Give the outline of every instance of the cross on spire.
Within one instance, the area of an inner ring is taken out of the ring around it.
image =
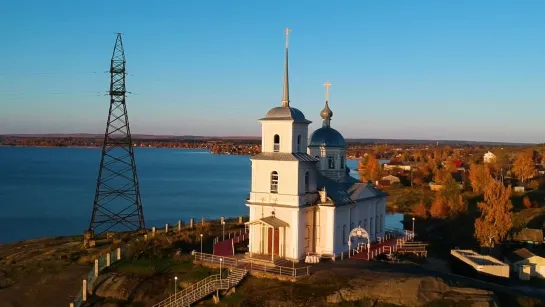
[[[326,92],[325,93],[326,99],[325,99],[327,103],[329,99],[329,88],[332,84],[328,81],[327,81],[323,84],[326,88]]]

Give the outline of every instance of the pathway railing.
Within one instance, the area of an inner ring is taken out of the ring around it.
[[[255,271],[279,275],[289,277],[293,277],[297,278],[311,275],[310,274],[310,266],[300,267],[291,267],[275,265],[272,263],[266,263],[262,261],[255,261],[251,259],[240,259],[229,257],[218,256],[194,251],[193,254],[195,260],[205,263],[220,264],[226,267],[233,267],[244,268],[250,271]]]
[[[154,307],[165,307],[184,306],[188,306],[219,290],[226,290],[238,284],[243,279],[246,274],[246,270],[235,268],[226,277],[222,277],[222,273],[209,276],[202,280],[170,296],[164,300],[152,306]]]

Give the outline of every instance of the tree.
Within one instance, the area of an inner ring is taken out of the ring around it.
[[[458,183],[449,175],[446,180],[443,184],[443,188],[440,192],[440,196],[445,202],[447,206],[448,210],[448,216],[454,216],[461,213],[465,212],[467,210],[465,202],[460,192],[460,187]]]
[[[412,211],[414,216],[422,218],[426,218],[427,216],[427,210],[425,205],[421,202],[418,203],[418,204],[414,206]]]
[[[528,208],[532,208],[533,204],[532,203],[529,199],[528,196],[525,196],[523,199],[523,203],[524,207]]]
[[[445,168],[435,169],[434,177],[433,179],[436,184],[438,184],[442,185],[450,178],[452,178],[452,176]]]
[[[510,199],[511,193],[511,187],[507,188],[504,187],[503,183],[494,181],[486,188],[484,196],[484,202],[479,202],[478,206],[481,212],[481,216],[475,221],[475,231],[474,236],[480,242],[481,246],[489,247],[493,247],[495,243],[503,241],[512,226],[512,211],[513,206]]]
[[[365,160],[360,160],[361,165],[360,172],[362,179],[370,180],[374,182],[379,179],[380,175],[381,169],[379,162],[376,158],[374,154],[368,154]]]
[[[523,182],[527,179],[532,178],[536,173],[535,166],[533,160],[533,152],[525,151],[519,153],[516,158],[514,162],[513,168],[513,172],[517,175],[519,179]]]
[[[445,200],[443,197],[439,196],[434,201],[431,206],[430,211],[431,216],[437,218],[443,218],[447,216],[448,214],[448,206]]]
[[[469,177],[473,191],[477,193],[483,193],[492,180],[493,180],[490,174],[487,164],[476,164],[472,163],[470,166]]]

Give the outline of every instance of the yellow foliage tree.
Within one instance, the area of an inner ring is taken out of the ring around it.
[[[362,176],[362,181],[364,181],[363,179],[370,180],[374,182],[380,178],[381,168],[379,162],[376,158],[374,154],[369,154],[364,160],[360,160],[360,166],[359,164],[361,178]]]
[[[527,179],[532,178],[536,173],[535,165],[533,159],[532,153],[534,153],[529,151],[525,151],[518,154],[514,162],[513,167],[513,172],[517,175],[519,179],[523,182]]]
[[[475,221],[475,230],[474,237],[480,242],[481,246],[489,247],[493,247],[495,243],[498,243],[504,240],[512,225],[512,211],[513,206],[510,199],[511,193],[511,187],[507,188],[500,182],[493,181],[487,188],[484,195],[484,202],[479,202],[478,206],[481,212],[481,216]]]
[[[417,217],[424,218],[428,217],[427,216],[427,210],[425,206],[421,201],[420,203],[419,203],[413,207],[413,215]]]
[[[448,206],[445,200],[441,197],[437,197],[432,204],[430,211],[431,216],[437,218],[443,218],[447,216],[448,214]]]
[[[469,173],[469,178],[473,191],[477,193],[483,193],[487,187],[493,179],[490,174],[489,170],[488,165],[484,164],[477,164],[471,163]]]

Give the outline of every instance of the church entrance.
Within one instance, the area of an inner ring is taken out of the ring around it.
[[[274,240],[273,237],[273,230],[272,228],[268,228],[268,251],[270,255],[273,250],[274,250],[274,255],[277,256],[279,255],[279,244],[280,238],[279,234],[280,232],[278,228],[274,229]],[[272,248],[273,246],[273,241],[274,243],[274,249]]]

